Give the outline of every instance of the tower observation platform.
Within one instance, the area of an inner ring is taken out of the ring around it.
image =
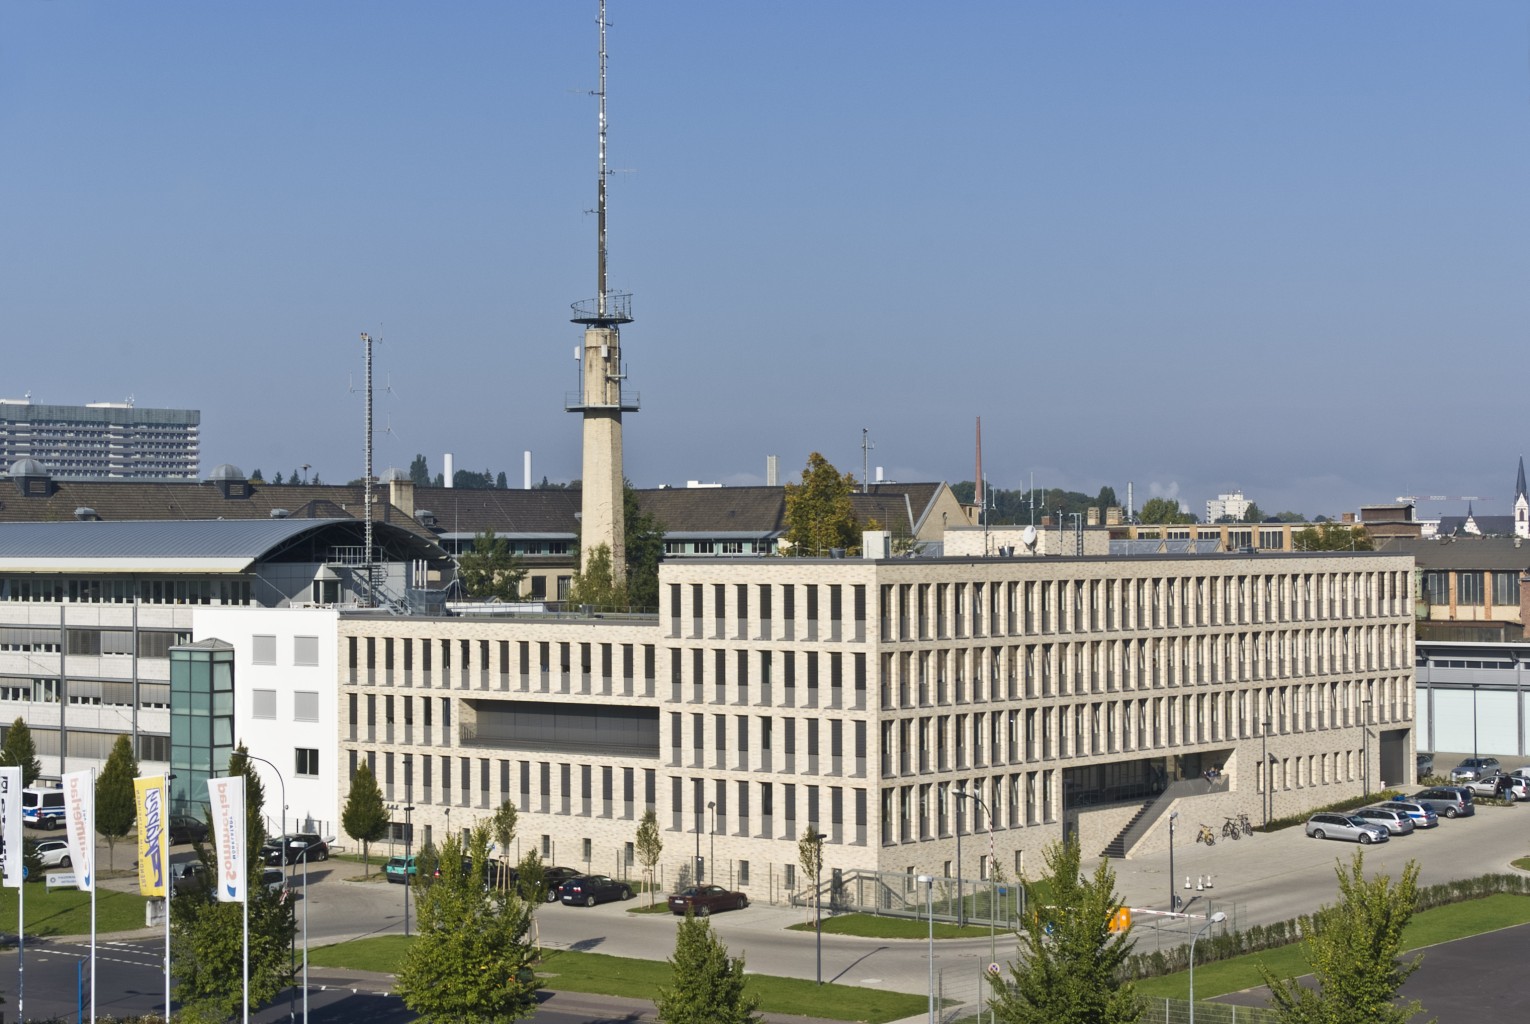
[[[614,326],[632,322],[631,305],[632,296],[630,292],[607,292],[603,302],[598,298],[583,300],[573,303],[571,322],[587,326]]]

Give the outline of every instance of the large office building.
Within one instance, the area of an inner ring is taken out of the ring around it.
[[[39,475],[40,470],[55,479],[195,480],[200,472],[199,410],[138,408],[129,403],[92,403],[81,406],[35,404],[28,400],[0,399],[0,465],[13,467],[10,474],[15,477],[19,463],[23,475]]]
[[[338,624],[342,777],[366,758],[393,803],[411,808],[417,843],[483,821],[506,799],[518,807],[521,852],[532,844],[556,864],[629,873],[636,825],[650,807],[663,828],[665,877],[672,882],[697,869],[766,900],[793,889],[798,840],[811,825],[826,836],[825,863],[841,871],[987,875],[988,842],[970,846],[968,863],[955,868],[956,835],[993,831],[992,854],[1010,877],[1054,839],[1077,834],[1087,854],[1161,847],[1170,805],[1197,821],[1297,812],[1407,778],[1413,751],[1412,560],[1402,556],[1348,554],[1028,558],[690,560],[661,566],[661,609],[652,617],[493,619],[403,617],[341,611]]]

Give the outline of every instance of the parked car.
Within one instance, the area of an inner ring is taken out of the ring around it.
[[[1474,803],[1469,795],[1471,791],[1453,786],[1440,786],[1426,789],[1407,798],[1412,802],[1427,806],[1441,817],[1452,818],[1470,816],[1475,813]]]
[[[193,817],[184,815],[172,815],[169,820],[169,826],[167,830],[169,842],[174,845],[205,842],[208,835],[208,829],[205,823]]]
[[[41,863],[42,869],[55,868],[67,868],[72,866],[72,861],[69,855],[67,841],[54,839],[39,841],[36,846],[36,852]]]
[[[327,861],[330,849],[321,837],[313,833],[297,833],[268,840],[262,847],[263,862],[269,866],[283,866],[305,861]]]
[[[1322,812],[1311,816],[1306,824],[1306,834],[1310,837],[1320,839],[1330,838],[1351,840],[1364,844],[1389,841],[1389,832],[1385,826],[1361,817],[1336,813]]]
[[[712,912],[747,908],[748,899],[745,893],[727,890],[720,885],[703,885],[689,887],[668,897],[668,906],[675,915],[682,916],[690,909],[698,917],[709,916]]]
[[[1493,775],[1502,769],[1499,760],[1494,757],[1466,758],[1450,771],[1451,782],[1472,781],[1484,775]]]
[[[275,894],[279,894],[286,889],[286,878],[281,869],[268,867],[263,869],[261,883],[266,889]]]
[[[210,876],[206,866],[201,861],[193,860],[192,861],[172,862],[170,867],[171,889],[173,895],[178,896],[190,892],[200,891],[207,888]]]
[[[565,882],[559,889],[559,899],[566,905],[582,905],[592,907],[598,903],[616,900],[626,900],[632,898],[632,891],[629,885],[603,875],[583,875]]]
[[[384,867],[384,873],[388,883],[405,884],[413,880],[417,873],[416,857],[412,856],[395,856],[389,858]]]
[[[546,888],[545,901],[549,903],[556,902],[560,899],[560,889],[563,884],[572,879],[580,877],[582,873],[575,869],[558,866],[544,868],[543,879]]]
[[[1416,752],[1416,777],[1420,780],[1433,774],[1434,768],[1434,754],[1425,752]]]
[[[1416,828],[1433,828],[1438,826],[1438,816],[1432,809],[1422,804],[1416,803],[1401,797],[1397,797],[1388,802],[1388,806],[1394,806],[1400,811],[1408,815],[1414,823]]]
[[[1352,816],[1363,818],[1374,823],[1384,825],[1392,835],[1409,834],[1417,827],[1412,817],[1406,812],[1396,806],[1372,806],[1354,811]]]

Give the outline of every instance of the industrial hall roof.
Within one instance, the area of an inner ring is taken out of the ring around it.
[[[364,525],[352,519],[303,520],[267,519],[263,520],[215,520],[106,522],[0,523],[0,572],[183,573],[238,573],[247,571],[259,561],[324,561],[322,554],[332,547],[361,545]],[[446,554],[434,543],[387,524],[374,524],[374,542],[398,558],[442,559]]]

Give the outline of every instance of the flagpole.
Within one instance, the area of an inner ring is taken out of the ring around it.
[[[172,890],[172,883],[169,875],[168,852],[169,845],[168,832],[170,820],[169,783],[171,776],[168,772],[161,776],[162,789],[161,796],[161,819],[162,827],[160,843],[161,861],[164,866],[164,901],[165,951],[164,955],[165,971],[165,1000],[164,1019],[167,1024],[171,1019],[171,922],[170,917]]]
[[[26,880],[24,863],[23,861],[21,884],[18,888],[18,977],[17,1000],[17,1019],[23,1023],[26,1019],[24,1012],[24,961],[25,951],[24,928],[24,896]]]
[[[246,887],[243,915],[243,1024],[249,1024],[249,911],[248,884]]]
[[[96,961],[97,945],[97,930],[96,869],[94,843],[94,826],[95,814],[94,801],[96,786],[96,770],[93,766],[90,770],[91,785],[90,790],[91,810],[90,833],[86,838],[91,844],[90,856],[91,934],[90,957],[91,984],[90,999],[90,1020],[94,1023],[97,1019],[97,976]]]

